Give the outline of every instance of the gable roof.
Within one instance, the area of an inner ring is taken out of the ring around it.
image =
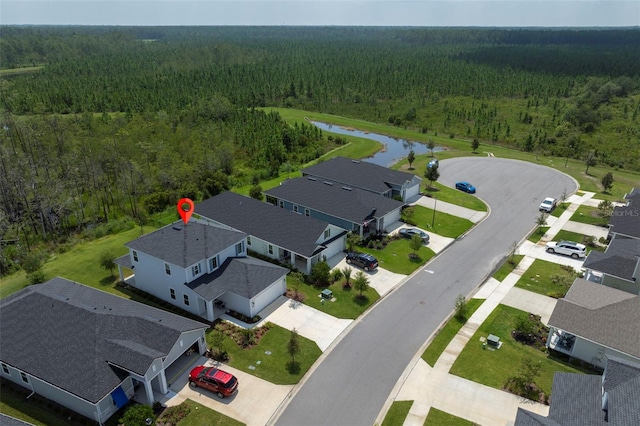
[[[403,206],[402,202],[363,190],[334,184],[329,184],[313,178],[295,178],[283,182],[278,186],[264,192],[266,194],[284,200],[355,223],[361,223],[367,218],[383,216]],[[375,214],[371,215],[375,208]]]
[[[640,259],[640,239],[631,238],[617,237],[611,241],[605,252],[591,251],[583,263],[583,268],[587,268],[613,276],[622,278],[631,281],[633,278]]]
[[[227,258],[220,267],[212,273],[206,274],[186,285],[207,300],[213,300],[228,291],[250,299],[257,295],[272,284],[286,275],[290,270],[255,258],[247,257],[245,258]]]
[[[514,426],[623,426],[640,424],[640,364],[633,363],[614,357],[608,357],[606,368],[604,376],[574,373],[556,372],[553,381],[550,407],[548,418],[520,408],[518,410]],[[602,409],[602,387],[607,394],[607,412]]]
[[[341,185],[346,185],[381,194],[389,190],[391,185],[400,186],[415,179],[419,182],[420,178],[410,173],[394,170],[388,168],[364,161],[353,160],[345,157],[336,157],[319,163],[302,170],[303,176],[314,176],[320,179],[335,182]]]
[[[640,358],[640,296],[577,278],[564,298],[558,300],[549,321],[549,325],[566,331],[573,334],[609,347],[634,357]]]
[[[635,238],[640,238],[640,188],[634,188],[626,197],[628,201],[627,205],[615,207],[609,221],[611,232]]]
[[[246,238],[246,233],[224,229],[213,225],[207,225],[192,221],[185,225],[181,220],[173,223],[125,244],[129,248],[145,253],[169,263],[185,268],[201,260],[209,258],[229,247],[234,245]]]
[[[241,231],[247,234],[271,243],[302,256],[311,257],[323,248],[316,243],[322,235],[328,224],[317,219],[298,214],[249,197],[243,196],[229,191],[203,201],[195,206],[195,213]]]
[[[127,376],[126,371],[144,374],[155,359],[168,355],[182,333],[207,328],[206,324],[195,321],[58,277],[43,284],[32,285],[0,301],[0,333],[2,337],[0,348],[0,360],[5,363],[86,400],[95,403],[110,393]]]

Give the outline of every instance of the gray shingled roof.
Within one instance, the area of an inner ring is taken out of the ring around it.
[[[342,186],[336,184],[330,185],[321,180],[312,180],[308,178],[297,178],[285,181],[280,185],[264,192],[265,194],[325,213],[329,215],[356,223],[360,223],[376,209],[374,217],[381,217],[393,211],[402,207],[403,203],[393,199],[355,188],[346,189]]]
[[[554,421],[536,413],[534,413],[522,408],[518,408],[515,419],[514,426],[562,426],[562,425]]]
[[[578,278],[576,279],[565,297],[558,300],[549,321],[549,325],[566,331],[570,333],[615,349],[635,357],[640,357],[640,297],[629,293]]]
[[[0,333],[2,340],[0,347],[0,360],[3,362],[93,403],[108,395],[126,377],[126,373],[112,364],[143,375],[154,359],[167,355],[182,333],[208,327],[201,323],[61,278],[57,277],[43,284],[30,286],[0,301]]]
[[[206,274],[187,284],[188,287],[192,289],[207,300],[213,300],[227,291],[234,293],[249,299],[255,296],[288,273],[288,269],[254,258],[249,257],[245,258],[228,258],[221,266],[221,267],[212,273]]]
[[[627,196],[628,204],[625,206],[621,206],[615,207],[609,221],[609,224],[612,232],[635,238],[640,238],[640,188],[634,188]]]
[[[31,423],[26,422],[4,414],[5,413],[0,413],[0,425],[5,426],[33,426],[33,424]]]
[[[609,394],[608,398],[609,402],[609,425],[640,425],[640,364],[633,363],[616,357],[609,357],[604,384],[605,391]]]
[[[297,254],[307,257],[313,256],[320,247],[315,243],[322,235],[328,224],[319,220],[276,207],[269,203],[263,202],[231,192],[225,192],[200,203],[195,206],[195,213],[231,227],[247,234],[271,243]]]
[[[402,186],[407,181],[417,178],[415,175],[408,173],[391,169],[364,161],[358,161],[343,157],[337,157],[322,162],[302,170],[303,176],[314,176],[321,180],[327,180],[335,182],[341,185],[346,185],[382,194],[390,189],[389,184]]]
[[[124,245],[130,248],[150,255],[172,264],[185,268],[201,260],[209,258],[246,238],[246,234],[210,225],[205,225],[191,220],[186,226],[181,220],[130,242]]]
[[[564,426],[592,426],[607,425],[605,418],[605,413],[602,409],[601,390],[602,377],[598,375],[579,374],[575,373],[556,372],[553,380],[549,418]]]
[[[617,237],[612,240],[604,253],[593,250],[588,255],[583,264],[583,268],[587,268],[613,276],[622,278],[628,280],[632,280],[634,272],[635,272],[640,258],[640,239]]]

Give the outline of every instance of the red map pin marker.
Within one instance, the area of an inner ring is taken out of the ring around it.
[[[187,224],[194,210],[194,204],[192,200],[188,198],[183,198],[178,201],[177,205],[177,209],[184,223]]]

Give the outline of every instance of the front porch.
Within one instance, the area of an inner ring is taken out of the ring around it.
[[[565,354],[571,356],[572,354],[573,347],[575,343],[576,336],[562,330],[552,329],[550,332],[550,337],[548,343],[548,347],[554,350]]]

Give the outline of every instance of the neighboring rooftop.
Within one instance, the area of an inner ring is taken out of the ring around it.
[[[303,176],[314,176],[321,180],[328,180],[340,185],[346,185],[381,194],[389,190],[392,185],[402,186],[408,181],[420,178],[410,173],[395,170],[364,161],[354,160],[343,157],[335,157],[302,170]]]
[[[627,426],[640,424],[640,364],[631,363],[614,357],[608,358],[604,379],[600,376],[575,373],[555,372],[553,381],[549,413],[548,418],[519,408],[516,417],[514,426]],[[603,410],[602,403],[602,386],[607,394],[607,411]]]
[[[33,285],[0,300],[0,333],[2,340],[0,347],[0,360],[5,363],[88,401],[95,403],[117,387],[127,375],[126,370],[144,375],[154,359],[167,356],[182,333],[208,327],[208,325],[61,278],[57,277],[43,284]]]
[[[203,201],[195,206],[195,213],[279,246],[297,254],[307,257],[312,257],[320,248],[316,242],[322,235],[328,224],[317,219],[299,214],[244,196],[229,191]]]
[[[605,252],[591,251],[583,263],[583,268],[587,268],[613,276],[632,281],[635,273],[639,272],[640,252],[640,239],[619,237],[613,239],[610,243]]]
[[[566,331],[570,333],[598,343],[634,357],[640,358],[640,296],[577,278],[564,298],[558,300],[555,308],[549,320],[549,325]]]
[[[186,285],[207,300],[213,300],[228,291],[250,299],[257,295],[267,288],[277,280],[285,276],[290,270],[255,258],[248,257],[246,258],[229,258],[224,261],[220,268],[211,273],[206,274]]]
[[[353,187],[347,187],[307,177],[291,179],[283,182],[278,186],[265,191],[265,194],[336,217],[356,223],[362,223],[366,218],[381,217],[403,206],[402,202]]]
[[[216,226],[202,224],[191,220],[185,225],[181,220],[173,223],[125,244],[128,248],[148,254],[169,263],[185,268],[201,260],[209,258],[246,238],[246,233],[224,229]]]
[[[609,223],[612,232],[634,238],[640,238],[640,188],[635,188],[625,197],[628,201],[627,205],[615,207],[610,218]]]

